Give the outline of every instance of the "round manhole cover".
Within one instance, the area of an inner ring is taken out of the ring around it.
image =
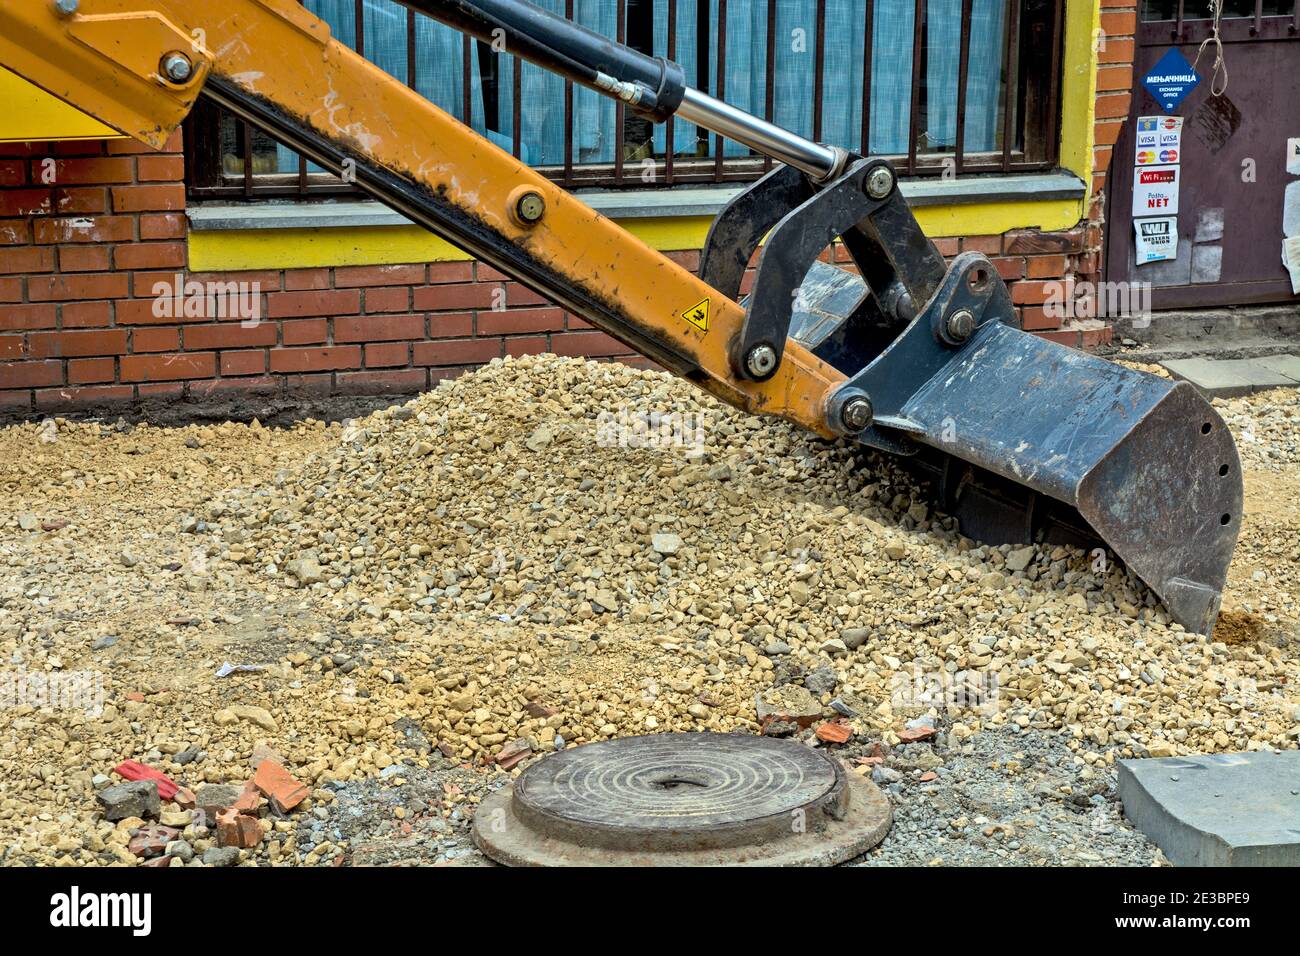
[[[855,856],[881,841],[891,821],[887,802],[870,782],[844,773],[838,762],[798,742],[758,737],[701,733],[656,735],[607,741],[569,749],[532,764],[513,785],[487,798],[474,815],[474,839],[489,857],[508,864],[601,865],[772,863],[831,864]]]

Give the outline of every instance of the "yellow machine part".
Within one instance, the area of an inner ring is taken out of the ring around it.
[[[0,68],[0,115],[5,118],[0,127],[0,142],[63,141],[114,138],[120,137],[119,133],[35,86],[10,71]]]

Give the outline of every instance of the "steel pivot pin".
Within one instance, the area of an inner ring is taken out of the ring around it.
[[[976,322],[973,312],[964,309],[956,312],[949,316],[946,323],[946,331],[951,338],[957,341],[966,341],[975,330]]]
[[[775,368],[777,360],[774,348],[767,344],[761,344],[751,350],[746,359],[746,369],[752,377],[760,379],[769,375]]]
[[[882,199],[889,195],[894,186],[894,178],[891,172],[887,167],[882,166],[874,169],[867,178],[866,185],[866,191],[871,198]]]
[[[178,51],[172,51],[165,55],[161,62],[161,70],[164,76],[171,81],[178,84],[187,82],[193,74],[193,64],[189,57]]]
[[[845,403],[841,412],[841,421],[845,428],[854,433],[860,432],[872,424],[874,412],[871,402],[866,397],[855,397]]]
[[[516,203],[516,212],[520,220],[525,223],[531,224],[541,221],[545,211],[545,201],[539,193],[530,191],[523,194]]]

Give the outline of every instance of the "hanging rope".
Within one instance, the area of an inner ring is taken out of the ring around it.
[[[1220,25],[1224,0],[1209,0],[1213,19],[1211,35],[1200,44],[1192,68],[1195,70],[1205,49],[1212,44],[1216,48],[1210,90],[1214,97],[1223,96],[1228,86],[1228,72],[1223,53],[1223,44],[1220,37]]]

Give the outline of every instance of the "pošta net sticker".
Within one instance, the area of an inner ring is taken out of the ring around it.
[[[1134,172],[1132,215],[1136,218],[1170,214],[1179,212],[1179,191],[1180,181],[1179,166],[1174,165],[1137,168]]]

